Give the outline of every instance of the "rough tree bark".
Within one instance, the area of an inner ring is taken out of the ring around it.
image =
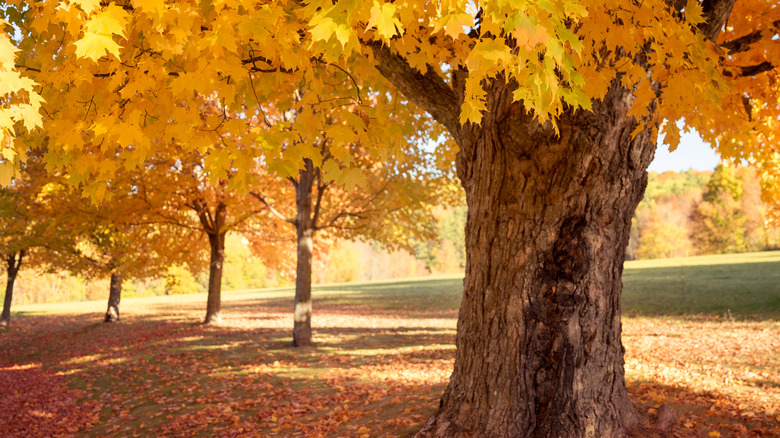
[[[297,252],[296,283],[294,308],[293,346],[299,346],[312,345],[312,331],[311,326],[312,304],[311,296],[313,237],[315,230],[315,218],[312,199],[312,191],[317,171],[310,159],[305,159],[305,168],[301,170],[299,180],[295,183],[296,193],[296,209],[297,213],[295,223],[297,234]]]
[[[467,264],[456,342],[457,348],[454,371],[437,412],[417,435],[421,437],[618,437],[642,419],[630,403],[625,386],[620,314],[621,276],[632,216],[647,184],[646,170],[654,154],[656,140],[644,132],[631,139],[637,121],[625,115],[632,101],[629,91],[615,83],[603,101],[594,103],[593,112],[566,112],[559,118],[560,136],[547,124],[541,125],[512,98],[512,88],[498,79],[488,88],[488,110],[480,126],[457,123],[466,71],[454,71],[452,88],[434,75],[421,75],[383,47],[374,47],[381,73],[446,126],[460,147],[456,169],[466,193],[468,209],[466,232]]]
[[[122,286],[122,278],[121,274],[117,272],[112,272],[110,280],[110,290],[107,311],[105,315],[104,322],[117,322],[120,316],[119,307],[121,298]]]
[[[2,313],[0,316],[0,326],[8,326],[10,323],[10,312],[13,295],[14,284],[25,255],[25,250],[21,250],[18,252],[7,255],[6,260],[7,281]]]
[[[204,320],[204,324],[217,323],[221,320],[221,285],[224,261],[225,257],[225,232],[220,233],[208,234],[210,246],[210,267],[208,285],[207,312]]]

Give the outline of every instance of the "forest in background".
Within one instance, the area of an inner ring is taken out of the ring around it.
[[[780,248],[780,229],[769,222],[761,196],[761,185],[755,170],[749,167],[719,165],[714,171],[650,172],[644,199],[639,205],[632,223],[631,237],[626,252],[627,260],[635,260],[771,250]],[[462,206],[435,209],[437,238],[413,243],[414,253],[365,241],[317,242],[318,247],[313,266],[313,282],[318,284],[369,281],[457,273],[462,272],[465,265],[464,230],[467,210]],[[49,273],[39,270],[23,268],[20,273],[13,305],[94,300],[103,300],[108,289],[108,280],[91,280],[65,272]],[[252,254],[249,241],[237,234],[227,237],[223,281],[225,290],[236,290],[294,285],[294,270],[271,270]],[[123,297],[133,297],[207,292],[208,271],[192,272],[187,266],[177,265],[169,268],[163,277],[125,282]]]
[[[745,166],[729,166],[721,164],[714,171],[650,172],[647,189],[632,221],[631,237],[626,252],[628,260],[650,259],[771,250],[780,247],[780,229],[769,221],[766,208],[761,198],[761,182],[754,168]]]

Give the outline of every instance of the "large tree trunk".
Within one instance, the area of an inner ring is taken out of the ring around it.
[[[217,323],[221,320],[221,287],[223,268],[225,257],[225,232],[220,233],[212,233],[208,234],[210,246],[210,267],[208,285],[207,312],[205,317],[204,324]]]
[[[122,286],[122,278],[121,273],[115,272],[111,274],[110,283],[110,290],[107,311],[105,315],[104,322],[117,322],[120,316],[119,307],[121,298]]]
[[[632,216],[647,184],[646,169],[654,156],[655,140],[644,132],[631,139],[636,122],[625,115],[631,102],[628,91],[614,86],[602,102],[595,102],[593,112],[564,113],[559,120],[560,136],[556,136],[549,124],[541,125],[512,100],[510,88],[495,82],[488,94],[488,111],[481,125],[466,124],[455,136],[461,149],[457,159],[457,170],[466,193],[468,206],[466,237],[467,258],[463,297],[458,324],[455,368],[438,410],[418,437],[620,437],[641,418],[631,405],[624,382],[624,351],[621,341],[621,275]]]
[[[313,216],[312,190],[316,172],[311,160],[305,159],[305,169],[300,171],[300,177],[296,187],[296,200],[297,214],[295,223],[297,230],[297,252],[296,283],[294,307],[293,346],[299,346],[312,345],[312,333],[311,326],[312,304],[311,296],[313,237],[315,230]]]
[[[7,256],[6,261],[7,281],[5,294],[2,313],[0,316],[0,326],[8,326],[10,323],[10,312],[13,296],[13,292],[15,281],[22,263],[25,253],[24,249],[16,253]]]

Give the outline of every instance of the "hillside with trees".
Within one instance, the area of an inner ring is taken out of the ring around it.
[[[721,164],[713,171],[697,171],[649,173],[647,189],[632,221],[631,237],[626,252],[627,259],[633,260],[758,251],[777,249],[780,244],[780,229],[769,219],[768,208],[761,199],[761,182],[754,168],[746,166],[730,166]]]

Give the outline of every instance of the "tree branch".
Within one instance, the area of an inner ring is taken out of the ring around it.
[[[749,50],[751,45],[761,40],[764,36],[765,29],[761,29],[735,39],[725,42],[719,46],[729,51],[729,54],[733,54],[743,52]],[[780,29],[780,20],[772,21],[771,27],[776,31]]]
[[[736,0],[704,0],[702,4],[704,22],[699,25],[699,30],[710,40],[715,42],[718,36],[726,22],[731,12]]]
[[[278,218],[288,223],[295,225],[295,220],[286,217],[272,206],[258,193],[254,192],[249,193],[268,208],[270,212]]]
[[[377,62],[377,68],[382,75],[393,84],[410,100],[432,115],[437,121],[447,128],[454,137],[459,137],[460,127],[459,120],[460,106],[456,95],[452,88],[430,67],[424,75],[410,66],[407,61],[397,54],[393,53],[379,42],[364,43],[371,49]]]
[[[240,225],[252,217],[260,213],[263,210],[252,210],[247,212],[243,215],[237,218],[233,221],[225,224],[224,229],[226,231],[231,231],[235,229]]]
[[[735,76],[742,77],[753,76],[775,69],[774,65],[768,61],[761,62],[763,63],[750,66],[737,66],[736,68],[741,70],[735,74],[730,71],[724,71],[722,76],[731,77]]]

